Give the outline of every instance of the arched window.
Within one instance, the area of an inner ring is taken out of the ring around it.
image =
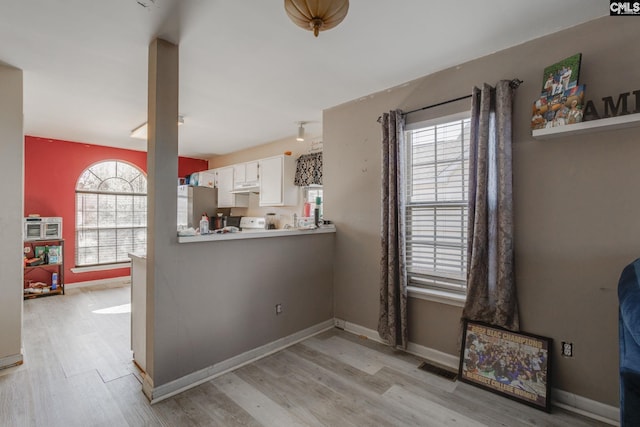
[[[132,165],[121,161],[111,160],[93,164],[81,174],[76,185],[76,267],[112,264],[129,261],[128,252],[146,252],[147,194],[147,181],[143,171]]]

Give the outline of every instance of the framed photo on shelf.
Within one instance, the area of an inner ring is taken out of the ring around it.
[[[551,97],[557,95],[562,94],[569,89],[575,87],[578,83],[581,61],[581,52],[549,66],[544,69],[541,92],[541,96]]]
[[[462,381],[520,402],[541,410],[550,412],[550,360],[552,339],[520,332],[516,333],[499,327],[467,320],[464,325],[464,331],[458,378]]]
[[[547,125],[547,113],[549,109],[548,104],[548,98],[545,96],[543,96],[533,103],[533,109],[531,123],[531,129],[544,129]]]
[[[585,85],[579,85],[571,88],[560,94],[550,97],[542,97],[533,104],[533,110],[531,122],[531,130],[568,125],[582,122],[583,117],[584,99]]]
[[[584,101],[585,91],[585,85],[579,85],[567,90],[564,95],[564,106],[568,109],[566,115],[566,124],[573,124],[583,122],[583,115],[585,100]]]

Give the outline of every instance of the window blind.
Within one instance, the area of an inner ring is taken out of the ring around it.
[[[405,139],[408,145],[407,156],[405,211],[406,237],[406,261],[409,284],[457,293],[466,293],[466,263],[467,219],[468,215],[467,200],[469,119],[462,119],[424,127],[408,131]]]

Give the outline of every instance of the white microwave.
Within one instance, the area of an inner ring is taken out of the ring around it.
[[[62,239],[62,217],[26,217],[24,220],[24,241],[41,240],[51,240]]]

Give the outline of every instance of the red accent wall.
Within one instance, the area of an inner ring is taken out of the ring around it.
[[[64,259],[66,284],[77,282],[104,279],[129,275],[129,268],[81,273],[72,273],[70,269],[75,266],[75,187],[80,174],[87,168],[97,162],[107,160],[122,160],[135,165],[146,172],[147,153],[138,151],[74,142],[29,136],[25,136],[24,215],[37,214],[41,216],[54,216],[63,218],[63,237],[65,241]],[[208,170],[208,162],[204,160],[180,157],[178,164],[178,171],[180,178],[198,171]]]

